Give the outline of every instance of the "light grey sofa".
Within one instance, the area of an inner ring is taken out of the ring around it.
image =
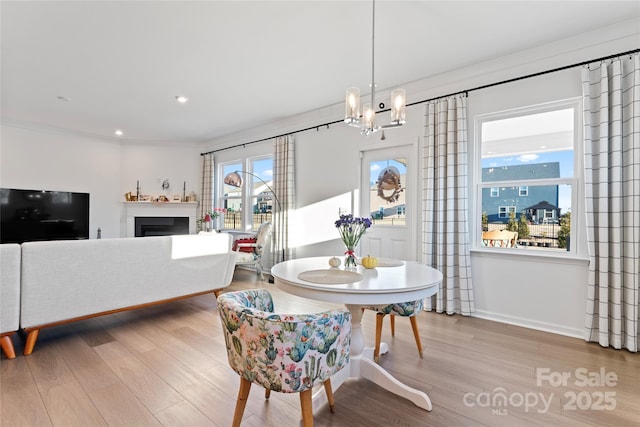
[[[231,249],[231,236],[224,233],[209,233],[205,235],[190,235],[72,241],[29,242],[22,244],[22,270],[21,285],[20,326],[27,334],[24,355],[31,354],[41,328],[98,316],[211,292],[216,294],[231,283],[235,262],[235,254]]]
[[[7,358],[11,359],[15,358],[15,352],[12,340],[12,335],[19,329],[20,287],[21,251],[20,245],[16,244],[2,244],[0,247],[0,342],[2,350]]]

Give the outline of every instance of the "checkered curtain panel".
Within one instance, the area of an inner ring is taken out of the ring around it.
[[[443,280],[437,294],[426,301],[426,310],[432,310],[435,304],[436,311],[451,314],[458,313],[469,316],[474,310],[474,303],[471,273],[470,249],[468,230],[468,209],[467,132],[466,127],[467,99],[465,95],[443,99],[428,103],[426,107],[425,133],[422,164],[423,169],[422,198],[423,246],[422,255],[424,263],[442,272]]]
[[[202,218],[209,212],[213,210],[213,193],[214,179],[213,175],[214,171],[214,156],[212,152],[201,156],[202,160],[201,175],[201,185],[200,208],[200,218]]]
[[[582,69],[582,80],[584,108],[585,170],[585,198],[589,255],[588,294],[586,320],[586,340],[619,349],[624,348],[637,353],[639,336],[640,252],[640,56],[635,54],[608,61],[590,64]]]
[[[273,258],[274,264],[280,262],[290,259],[295,258],[294,249],[289,246],[289,226],[290,212],[294,211],[295,193],[295,174],[294,141],[292,136],[288,135],[277,138],[275,144],[274,173],[274,185],[275,195],[279,200],[281,205],[275,212],[274,218],[273,245]]]

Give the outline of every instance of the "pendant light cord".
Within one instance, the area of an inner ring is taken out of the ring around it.
[[[371,59],[372,63],[371,72],[371,103],[370,107],[372,111],[375,111],[375,0],[372,0],[372,50]]]

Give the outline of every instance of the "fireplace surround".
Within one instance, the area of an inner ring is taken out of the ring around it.
[[[135,237],[160,236],[189,234],[189,217],[157,217],[135,217]]]
[[[141,234],[136,232],[136,218],[146,218],[147,220],[145,235],[166,235],[159,233],[174,234],[196,234],[197,211],[198,202],[187,202],[183,203],[165,202],[156,203],[150,202],[123,202],[124,208],[124,233],[125,237],[136,237]],[[183,219],[175,221],[176,218],[183,218]],[[186,218],[186,230],[185,227],[185,220]],[[178,231],[175,230],[176,226]]]

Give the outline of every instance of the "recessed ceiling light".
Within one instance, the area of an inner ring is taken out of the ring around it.
[[[116,136],[123,136],[123,131],[119,129],[116,129],[118,130],[114,130],[116,131],[114,132]]]
[[[188,98],[185,96],[180,95],[175,97],[178,103],[184,104],[188,102]]]

